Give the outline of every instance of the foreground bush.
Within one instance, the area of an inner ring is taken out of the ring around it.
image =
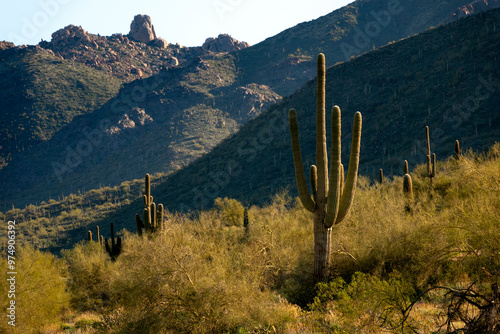
[[[59,321],[62,311],[69,306],[69,296],[67,292],[64,277],[65,267],[61,261],[50,254],[38,251],[29,246],[25,246],[17,249],[16,255],[15,296],[15,303],[16,307],[15,316],[15,327],[8,325],[5,313],[0,324],[0,332],[7,333],[36,333],[41,332],[44,326],[51,323]],[[2,279],[0,285],[2,293],[0,301],[2,310],[6,311],[10,300],[7,293],[9,289],[8,283],[6,279]],[[1,269],[3,273],[9,272],[6,265],[6,261],[2,261]]]

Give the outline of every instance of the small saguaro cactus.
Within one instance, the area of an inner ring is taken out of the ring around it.
[[[408,162],[406,159],[404,162],[403,168],[403,172],[404,176],[405,174],[409,174],[409,171]]]
[[[110,223],[111,237],[111,246],[108,242],[107,238],[104,239],[105,248],[107,252],[110,256],[113,262],[118,257],[121,252],[122,248],[122,245],[120,236],[117,237],[116,241],[115,243],[114,231],[114,227],[113,223]]]
[[[138,236],[142,236],[143,233],[142,230],[144,228],[147,233],[153,233],[162,229],[163,225],[164,209],[163,204],[159,204],[157,208],[156,205],[153,201],[153,197],[151,194],[150,175],[146,173],[145,180],[145,193],[143,196],[144,205],[145,205],[143,212],[143,219],[140,218],[139,214],[136,213],[135,217]]]
[[[325,83],[326,79],[325,58],[321,53],[318,57],[317,69],[318,73],[317,78],[316,147],[316,166],[312,165],[310,171],[312,194],[311,198],[306,181],[299,140],[297,114],[293,108],[289,112],[289,121],[297,187],[301,202],[306,209],[314,214],[314,278],[316,282],[328,280],[329,275],[331,251],[331,240],[332,226],[341,222],[346,216],[351,206],[355,191],[358,171],[362,120],[361,113],[357,112],[354,117],[350,160],[346,180],[344,186],[343,168],[341,161],[341,114],[339,106],[334,106],[332,112],[331,133],[332,131],[331,149],[330,174],[328,170],[328,163],[326,137],[325,106]]]
[[[87,235],[87,240],[89,243],[93,241],[92,237],[92,233],[89,229]]]
[[[454,147],[455,155],[455,159],[458,160],[459,160],[461,156],[460,149],[460,145],[458,140],[456,140],[455,143]]]
[[[384,178],[383,169],[380,169],[379,172],[379,183],[382,185],[384,182]]]
[[[411,174],[405,174],[403,178],[403,192],[405,196],[406,200],[405,209],[408,212],[412,211],[411,210],[411,205],[413,201],[413,192],[412,179],[410,175]]]
[[[435,152],[431,154],[430,143],[430,139],[429,128],[430,127],[426,126],[426,145],[427,153],[426,157],[427,165],[427,174],[432,183],[432,179],[436,176],[436,157]]]
[[[100,229],[98,225],[96,227],[96,239],[97,239],[96,241],[101,244],[100,231]]]
[[[244,209],[243,216],[243,224],[245,231],[245,235],[248,236],[249,234],[249,224],[248,211],[245,207]]]

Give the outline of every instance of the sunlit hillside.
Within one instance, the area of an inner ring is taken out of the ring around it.
[[[485,154],[466,152],[458,161],[451,157],[437,166],[436,176],[430,181],[422,164],[411,171],[414,195],[411,202],[403,194],[402,177],[386,178],[383,184],[372,184],[364,177],[360,177],[353,206],[346,220],[334,228],[332,281],[315,286],[312,282],[313,243],[311,214],[296,200],[285,193],[278,195],[266,206],[248,208],[248,224],[244,225],[244,208],[238,201],[218,198],[214,209],[194,215],[166,214],[163,229],[139,237],[135,233],[119,231],[122,248],[113,262],[103,246],[95,241],[79,243],[60,258],[26,247],[19,253],[18,318],[19,327],[8,333],[23,333],[45,328],[42,333],[76,332],[81,333],[363,333],[451,333],[465,327],[464,333],[484,333],[489,321],[499,321],[491,318],[492,310],[497,309],[500,260],[498,241],[500,234],[500,144],[496,144]],[[2,295],[2,308],[7,308],[7,295]]]

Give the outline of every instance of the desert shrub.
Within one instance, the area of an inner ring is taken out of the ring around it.
[[[7,317],[0,322],[0,331],[7,333],[36,333],[41,332],[44,326],[59,321],[62,311],[69,306],[69,296],[66,291],[64,277],[65,268],[64,263],[56,258],[51,254],[39,251],[28,245],[17,248],[15,269],[16,273],[15,278],[15,328],[7,324]],[[10,301],[8,298],[9,285],[6,279],[1,279],[0,285],[2,293],[0,301],[3,310],[6,310]],[[2,272],[6,273],[12,270],[7,270],[6,261],[2,261]]]
[[[214,205],[215,209],[219,212],[221,219],[224,224],[228,226],[243,226],[243,215],[244,209],[242,204],[238,201],[234,199],[224,198],[216,198],[214,201]]]
[[[115,306],[109,291],[109,287],[118,269],[112,262],[102,246],[99,243],[94,242],[90,243],[82,243],[78,244],[71,250],[63,253],[63,257],[68,265],[68,272],[67,287],[71,294],[71,304],[77,311],[102,311]]]
[[[251,242],[242,244],[243,227],[227,227],[215,212],[205,212],[197,219],[190,220],[185,217],[172,217],[166,230],[156,238],[149,240],[130,235],[125,235],[124,250],[116,262],[120,269],[110,286],[113,299],[119,302],[115,312],[107,316],[120,319],[112,323],[123,332],[159,333],[175,330],[175,332],[216,333],[239,330],[243,331],[265,330],[272,327],[279,328],[289,321],[296,309],[270,288],[274,283],[266,280],[275,276],[266,274],[277,270],[278,264],[272,264],[265,255],[256,250],[261,244]]]
[[[382,328],[399,331],[405,333],[405,329],[413,325],[406,318],[405,313],[415,292],[410,284],[394,274],[385,281],[375,276],[361,273],[355,273],[349,284],[339,277],[327,283],[317,283],[317,295],[310,307],[312,311],[329,315],[324,317],[325,327],[335,329],[342,328],[341,332],[350,333],[358,332],[369,333],[379,333]]]

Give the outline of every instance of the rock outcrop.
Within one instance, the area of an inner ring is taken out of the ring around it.
[[[1,41],[0,44],[0,50],[4,50],[12,48],[16,47],[15,46],[12,42],[5,41]]]
[[[96,47],[97,45],[93,40],[89,34],[80,26],[69,25],[64,28],[57,31],[52,34],[52,43],[54,47],[63,46],[73,46],[82,44],[87,46]]]
[[[448,16],[447,23],[467,16],[472,15],[492,9],[500,7],[500,0],[475,0],[465,5],[460,7],[455,11]]]
[[[205,43],[201,46],[204,51],[215,52],[231,52],[240,50],[246,48],[250,46],[247,42],[241,42],[233,38],[227,34],[221,34],[216,38],[211,37],[206,39]]]
[[[141,14],[135,16],[131,24],[130,28],[129,37],[134,40],[144,43],[148,43],[156,39],[157,39],[152,22],[150,16],[146,15],[139,15]]]
[[[158,47],[163,49],[167,48],[168,44],[166,40],[162,38],[157,38],[155,39],[149,43],[149,45]]]
[[[123,114],[118,121],[116,125],[111,126],[106,132],[108,135],[112,135],[119,134],[123,130],[128,129],[132,129],[138,126],[143,126],[149,123],[153,123],[153,118],[147,114],[145,110],[141,108],[135,107],[128,113]]]

